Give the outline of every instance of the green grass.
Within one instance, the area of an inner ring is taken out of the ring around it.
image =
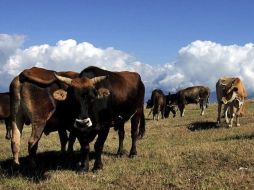
[[[10,145],[10,141],[4,140],[5,132],[4,125],[0,125],[0,189],[103,189],[254,189],[254,102],[248,100],[247,105],[246,115],[240,119],[241,127],[226,128],[226,127],[217,128],[215,124],[216,119],[217,105],[215,104],[210,105],[204,116],[200,117],[200,111],[197,105],[188,105],[184,118],[179,118],[179,112],[176,118],[171,117],[165,120],[155,121],[148,119],[146,121],[146,134],[144,138],[138,141],[138,156],[133,159],[128,159],[128,153],[131,145],[130,130],[130,124],[126,123],[126,135],[124,144],[126,153],[122,158],[117,158],[115,155],[118,145],[118,137],[116,132],[112,128],[104,147],[104,153],[102,157],[104,165],[104,169],[96,173],[90,171],[85,174],[76,174],[75,167],[76,162],[62,157],[59,151],[60,145],[57,133],[52,133],[48,136],[43,135],[39,144],[37,160],[38,164],[38,169],[33,171],[28,167],[27,148],[27,142],[30,135],[31,128],[29,126],[25,127],[22,137],[21,154],[21,167],[19,172],[13,172],[10,168],[12,156]],[[75,156],[74,160],[77,160],[78,156],[79,144],[75,143]],[[92,168],[94,160],[90,160],[90,168]],[[90,147],[93,149],[93,142]]]

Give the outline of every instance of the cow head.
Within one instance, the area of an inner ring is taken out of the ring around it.
[[[147,104],[146,108],[148,109],[153,107],[152,100],[150,98],[147,102]]]
[[[238,89],[237,82],[238,84],[240,80],[241,79],[237,78],[235,79],[230,83],[229,84],[225,83],[226,84],[222,83],[221,85],[223,86],[224,95],[221,100],[224,103],[222,104],[226,104],[230,103],[235,100],[238,96]]]
[[[108,89],[102,88],[97,89],[95,88],[95,84],[107,78],[104,76],[95,77],[90,79],[86,77],[74,78],[73,79],[55,74],[55,77],[60,81],[74,88],[74,95],[77,100],[80,104],[81,112],[78,118],[76,118],[75,123],[76,126],[88,127],[92,127],[92,122],[88,114],[89,112],[89,108],[92,102],[96,99],[100,99],[104,97],[109,96],[110,93]],[[67,92],[61,89],[54,92],[53,95],[54,99],[62,101],[65,100],[67,96]]]
[[[165,108],[164,117],[167,118],[169,117],[170,112],[174,113],[173,114],[173,117],[175,117],[178,110],[178,109],[177,105],[171,105],[167,104]]]
[[[169,106],[176,105],[178,104],[178,94],[173,94],[169,93],[166,97],[166,105],[171,105]]]

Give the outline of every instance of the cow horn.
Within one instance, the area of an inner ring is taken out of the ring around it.
[[[55,73],[54,74],[55,76],[58,80],[67,84],[70,85],[72,84],[72,79],[67,77],[65,77],[58,75]]]
[[[227,94],[231,92],[236,86],[232,85],[231,87],[227,92]]]
[[[95,77],[89,80],[93,81],[92,82],[92,84],[95,84],[107,78],[106,76],[98,76],[100,77]]]

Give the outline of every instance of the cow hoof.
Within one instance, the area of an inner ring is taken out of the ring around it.
[[[121,157],[119,158],[123,157],[124,153],[123,151],[121,152],[117,152],[117,157]]]
[[[95,164],[92,170],[94,172],[96,172],[103,169],[103,164],[102,163],[100,164]]]
[[[88,168],[84,167],[79,167],[77,170],[78,175],[79,174],[86,173],[90,170]]]
[[[7,135],[6,134],[5,139],[10,140],[11,139],[11,135]]]
[[[235,126],[240,127],[240,124],[239,123]]]
[[[129,158],[133,159],[136,158],[137,155],[129,155]]]
[[[81,174],[82,173],[87,173],[89,171],[89,167],[87,166],[81,166],[80,163],[80,161],[77,165],[77,173]]]
[[[135,158],[137,156],[137,152],[134,152],[129,154],[129,158]]]
[[[144,135],[145,134],[138,134],[137,139],[138,140],[139,140],[143,139]]]
[[[233,126],[231,124],[227,126],[230,128]]]

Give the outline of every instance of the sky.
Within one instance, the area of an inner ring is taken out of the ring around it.
[[[244,82],[247,89],[251,94],[254,90],[254,27],[253,23],[254,15],[254,1],[248,0],[132,0],[125,1],[121,0],[56,0],[52,1],[46,0],[41,1],[27,0],[0,0],[0,80],[0,91],[8,90],[9,81],[23,70],[33,66],[37,66],[59,71],[72,70],[79,72],[86,67],[92,65],[115,71],[127,70],[139,72],[146,87],[146,97],[155,88],[160,88],[167,92],[174,92],[187,86],[200,85],[209,86],[214,92],[216,80],[223,76],[239,76]]]

